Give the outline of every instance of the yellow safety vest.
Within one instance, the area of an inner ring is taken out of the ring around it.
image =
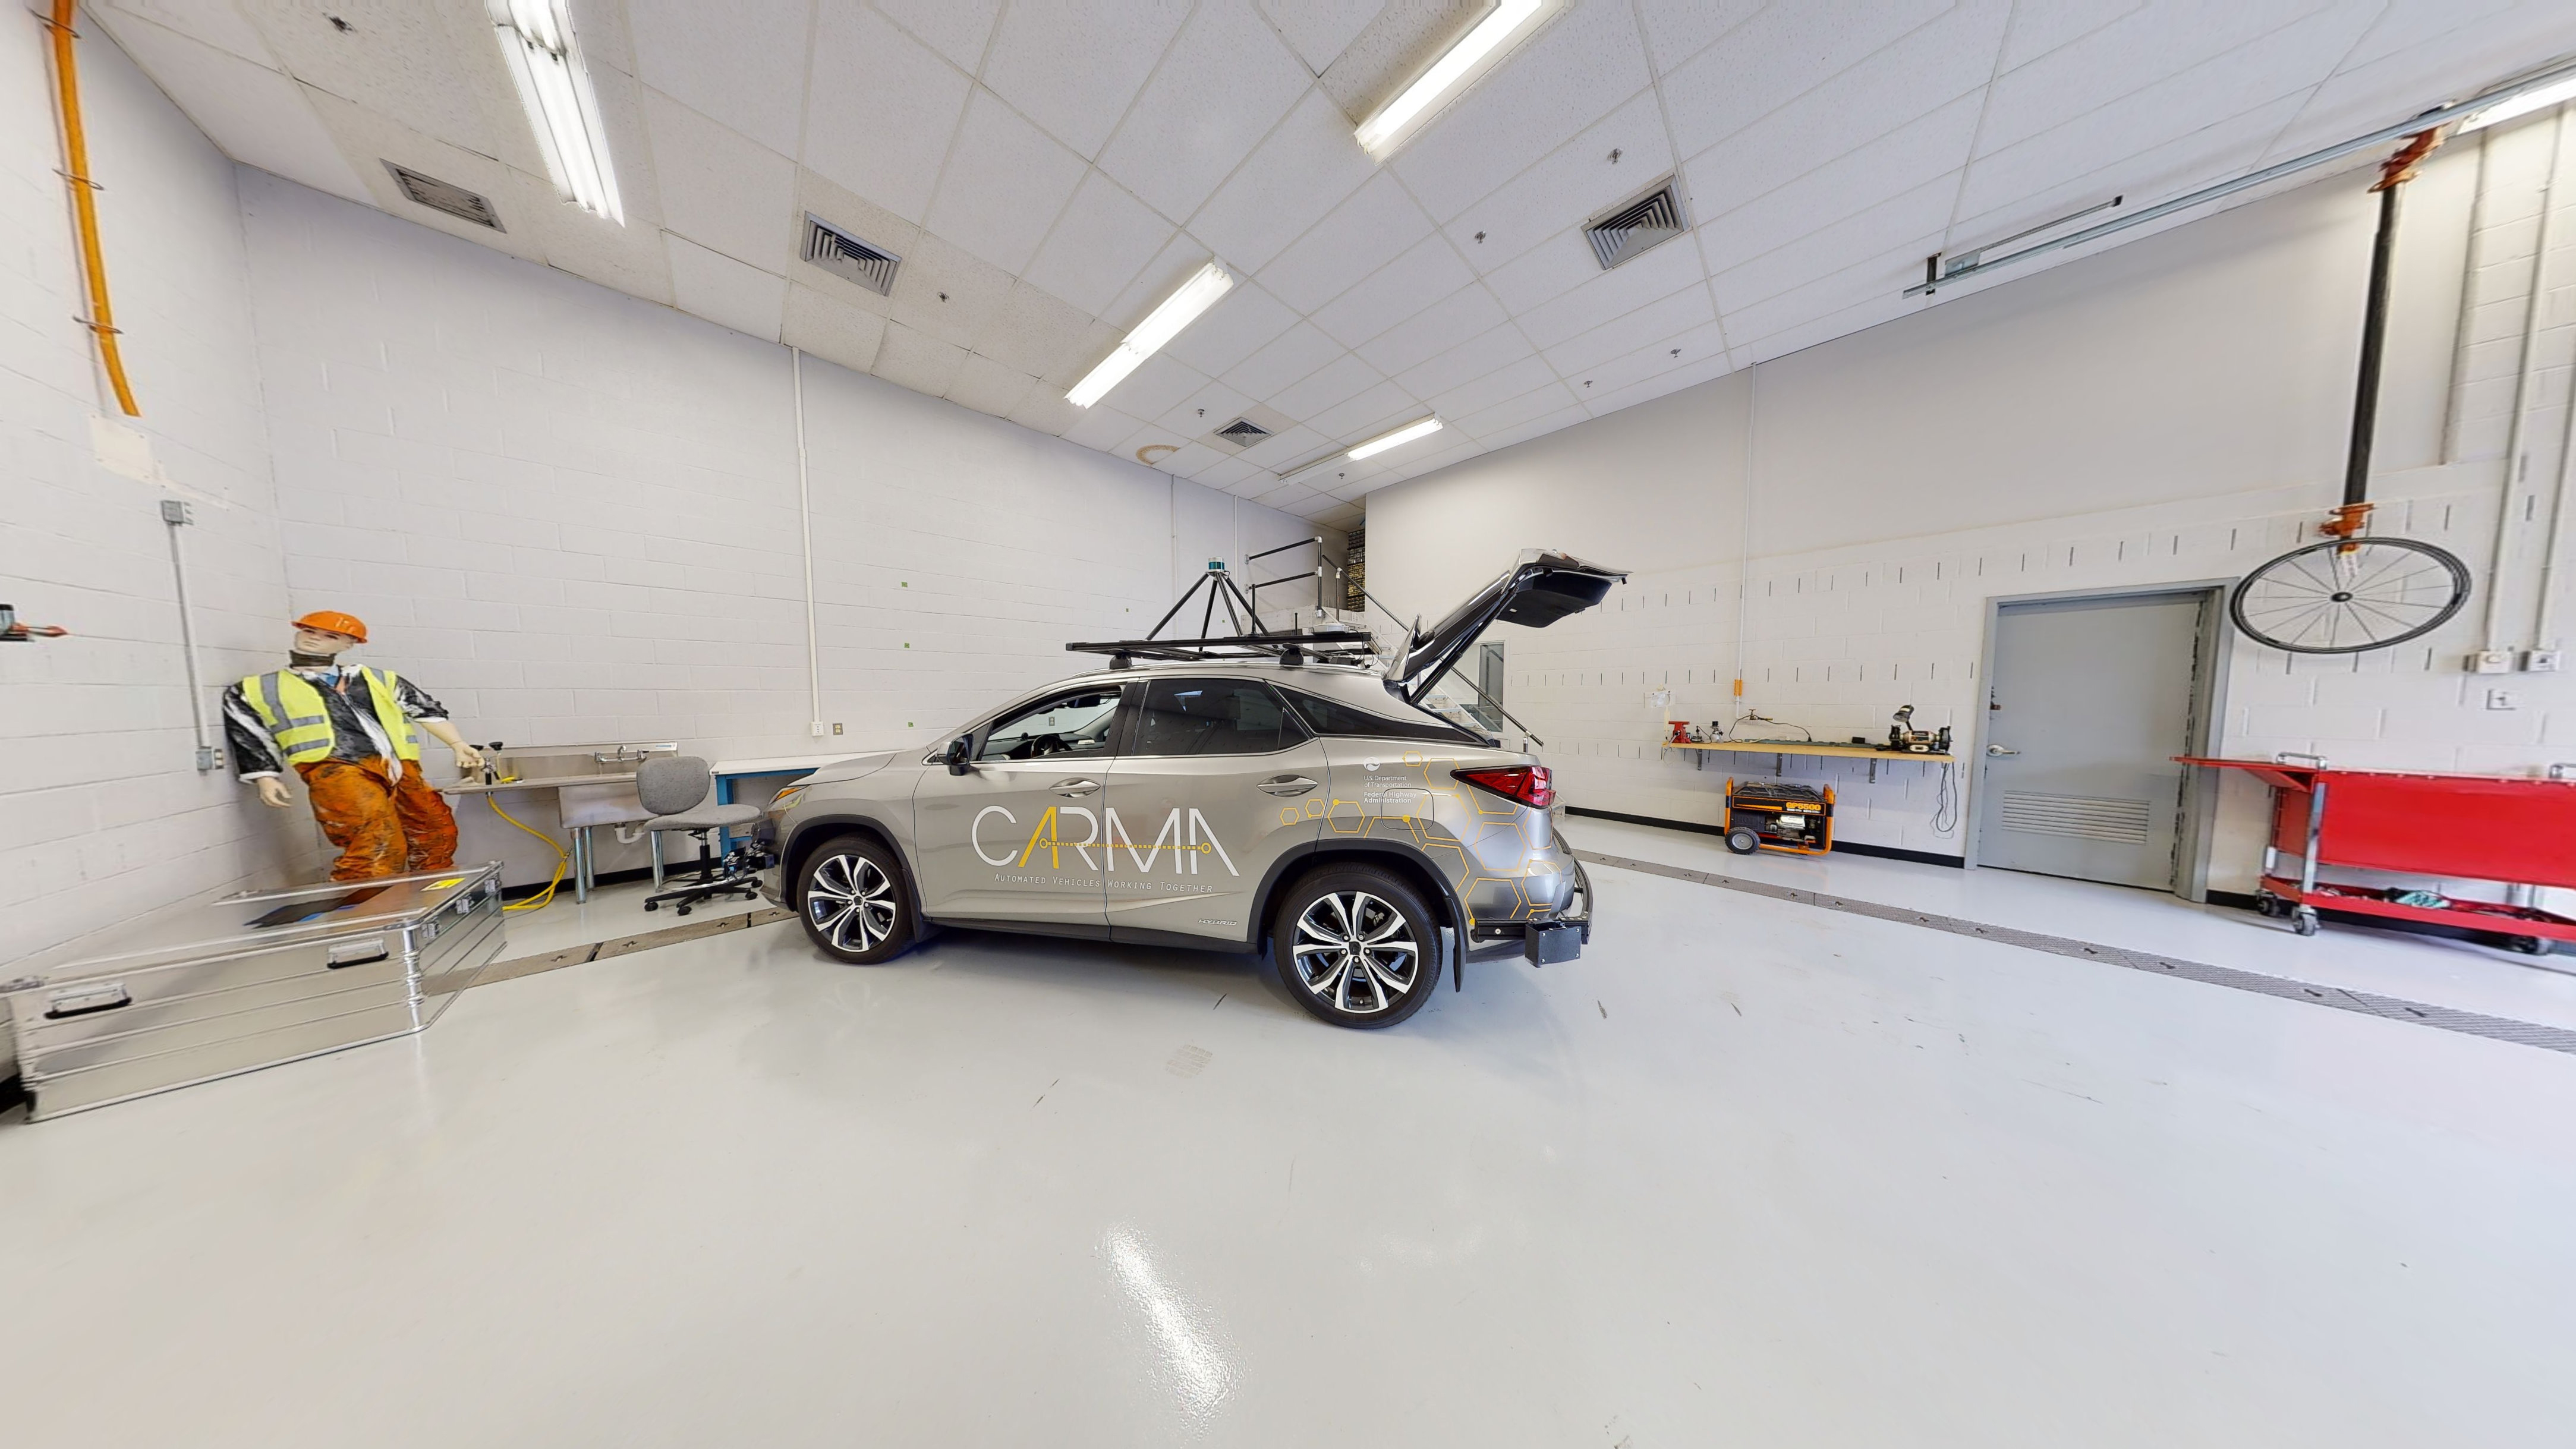
[[[320,688],[289,669],[244,678],[242,688],[248,703],[272,736],[289,766],[330,758],[334,734]],[[398,703],[398,674],[360,666],[356,671],[370,688],[376,718],[400,760],[417,761],[421,753],[419,734]]]

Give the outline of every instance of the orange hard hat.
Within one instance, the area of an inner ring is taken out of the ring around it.
[[[367,639],[367,632],[363,621],[348,613],[334,610],[316,610],[292,621],[297,628],[307,628],[345,634],[363,644]]]

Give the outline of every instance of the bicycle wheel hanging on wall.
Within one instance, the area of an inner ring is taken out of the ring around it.
[[[2267,562],[2241,582],[2230,599],[2230,615],[2239,630],[2259,642],[2295,654],[2344,654],[2391,646],[2432,631],[2456,615],[2469,597],[2470,579],[2466,566],[2448,550],[2412,539],[2366,538],[2313,543]]]
[[[2303,546],[2263,564],[2238,584],[2229,601],[2230,618],[2241,632],[2265,645],[2298,654],[2347,654],[2392,646],[2428,633],[2456,615],[2470,597],[2471,581],[2467,567],[2448,550],[2417,540],[2370,537],[2364,533],[2372,506],[2367,491],[2388,306],[2389,281],[2399,189],[2439,140],[2438,129],[2421,132],[2385,164],[2373,189],[2380,195],[2343,502],[2319,529],[2328,541]]]

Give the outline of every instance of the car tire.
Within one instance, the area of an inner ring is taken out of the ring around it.
[[[1393,873],[1370,865],[1329,866],[1305,877],[1283,895],[1273,921],[1270,955],[1274,972],[1287,993],[1318,1019],[1336,1026],[1369,1030],[1397,1025],[1425,1006],[1439,982],[1441,937],[1439,923],[1417,890]],[[1397,943],[1410,950],[1389,951]],[[1355,957],[1348,947],[1362,947]]]
[[[853,833],[834,837],[815,849],[800,867],[792,900],[808,938],[835,960],[855,964],[876,964],[891,960],[913,944],[918,934],[901,864],[895,852],[875,837]]]

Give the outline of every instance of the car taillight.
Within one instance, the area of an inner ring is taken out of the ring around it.
[[[1452,772],[1454,777],[1469,784],[1526,805],[1543,809],[1553,806],[1554,794],[1549,770],[1542,766],[1516,766],[1512,767],[1465,769]]]

